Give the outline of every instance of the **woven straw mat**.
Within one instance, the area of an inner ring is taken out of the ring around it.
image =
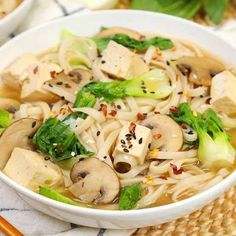
[[[156,226],[138,229],[132,236],[214,236],[236,236],[236,185],[228,192],[227,192],[219,198],[214,201],[203,208],[187,216],[174,221]]]

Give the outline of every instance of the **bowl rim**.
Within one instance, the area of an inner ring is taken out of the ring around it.
[[[7,23],[5,22],[10,22],[12,20],[16,17],[17,17],[19,12],[20,12],[32,2],[32,0],[23,0],[23,2],[22,2],[12,11],[4,17],[1,19],[0,20],[0,27],[5,24]]]
[[[183,200],[165,205],[150,208],[127,210],[110,210],[90,208],[78,206],[71,205],[54,200],[43,196],[28,189],[12,180],[0,170],[0,178],[4,183],[12,188],[18,193],[22,194],[31,199],[55,208],[75,213],[80,213],[92,216],[98,216],[105,215],[109,217],[122,216],[133,216],[139,214],[149,214],[159,212],[167,211],[174,208],[177,209],[184,205],[191,205],[192,202],[198,201],[205,198],[209,195],[214,195],[220,189],[224,186],[228,188],[233,185],[236,181],[236,170],[220,182],[206,190],[188,198]],[[0,47],[0,55],[2,49],[12,44],[18,39],[22,38],[26,35],[36,32],[40,29],[54,24],[62,22],[66,19],[71,18],[78,18],[82,15],[98,15],[127,14],[131,14],[139,16],[141,15],[143,16],[148,15],[160,17],[166,20],[171,18],[181,23],[200,30],[204,33],[215,37],[223,43],[231,47],[233,51],[236,51],[234,47],[227,42],[222,39],[214,32],[196,23],[177,17],[164,14],[137,10],[100,10],[95,12],[89,11],[85,11],[75,14],[57,19],[40,25],[24,32],[15,37]],[[26,2],[32,0],[25,0]]]

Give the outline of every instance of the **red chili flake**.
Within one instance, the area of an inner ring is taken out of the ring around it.
[[[179,75],[177,73],[176,77],[176,81],[180,80],[179,79]]]
[[[37,66],[33,69],[33,73],[36,74],[38,71],[38,66]]]
[[[137,119],[141,121],[145,119],[146,118],[145,115],[144,115],[140,113],[137,114]]]
[[[167,176],[163,175],[162,175],[158,177],[162,179],[164,180],[167,180]]]
[[[56,73],[57,75],[56,71],[50,71],[50,74],[51,78],[56,79]]]
[[[158,134],[154,134],[153,137],[156,141],[157,140],[161,138],[163,136],[161,134],[157,133]]]
[[[170,109],[171,112],[175,114],[178,113],[178,108],[174,106],[173,105]]]
[[[181,126],[183,129],[188,129],[188,126],[187,125],[183,123]]]
[[[144,35],[140,35],[139,38],[139,40],[145,40],[146,37]]]
[[[105,117],[106,115],[107,117],[107,105],[103,104],[101,104],[101,109]]]
[[[129,132],[131,133],[135,133],[136,125],[135,123],[131,122],[129,128]]]
[[[112,111],[108,114],[114,117],[115,117],[117,113],[118,112],[114,110],[110,110]]]
[[[170,165],[172,169],[174,174],[177,175],[182,174],[183,170],[184,172],[183,168],[178,169],[177,166],[171,163],[170,164]]]
[[[68,111],[68,112],[72,113],[73,111],[71,107],[69,105],[67,109]]]

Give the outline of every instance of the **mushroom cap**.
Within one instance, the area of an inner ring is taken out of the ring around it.
[[[41,125],[41,121],[35,119],[29,118],[24,118],[18,120],[14,122],[4,130],[0,137],[0,148],[1,152],[0,161],[0,169],[4,168],[7,162],[10,157],[12,152],[15,147],[18,147],[26,149],[31,149],[31,151],[33,147],[32,144],[32,137],[33,135]]]
[[[176,151],[180,150],[183,144],[183,134],[180,126],[172,119],[169,116],[165,115],[164,115],[159,114],[148,117],[147,119],[143,120],[141,124],[151,129],[153,137],[152,140],[151,145],[151,149],[159,148],[163,151],[175,152]]]
[[[213,76],[221,72],[225,69],[223,65],[219,62],[209,57],[196,57],[186,56],[178,59],[177,62],[178,67],[181,71],[187,75],[189,74],[189,80],[196,85],[211,86],[211,81]]]
[[[101,38],[106,37],[117,34],[123,34],[128,36],[137,40],[141,40],[144,36],[141,34],[137,32],[126,28],[120,27],[111,27],[109,28],[104,30],[100,32],[96,35],[97,38]]]
[[[109,165],[102,161],[96,158],[86,158],[76,163],[71,170],[70,176],[72,181],[74,184],[69,187],[69,191],[75,196],[83,202],[88,203],[100,204],[104,204],[112,202],[116,198],[119,193],[120,189],[120,183],[118,177],[113,169]]]

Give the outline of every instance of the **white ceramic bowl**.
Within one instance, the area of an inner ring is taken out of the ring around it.
[[[214,34],[201,26],[185,20],[165,15],[138,11],[111,11],[88,12],[61,19],[38,27],[26,32],[15,38],[0,48],[0,70],[6,66],[17,57],[24,53],[29,52],[37,53],[44,49],[53,46],[58,42],[61,29],[68,29],[80,35],[91,35],[98,31],[101,26],[122,26],[134,29],[143,32],[153,32],[170,35],[188,40],[198,44],[210,52],[219,56],[227,62],[233,64],[236,68],[236,50]],[[222,182],[199,194],[179,202],[163,206],[148,209],[124,211],[112,211],[83,208],[64,204],[41,196],[19,185],[0,172],[0,179],[13,189],[15,189],[20,196],[33,207],[47,214],[65,221],[88,226],[110,228],[117,229],[142,227],[159,224],[165,222],[171,221],[184,216],[202,207],[219,196],[236,182],[236,172],[234,172]]]
[[[12,33],[22,21],[30,9],[33,2],[33,0],[24,0],[19,6],[6,16],[4,18],[0,19],[0,40],[2,40]]]

